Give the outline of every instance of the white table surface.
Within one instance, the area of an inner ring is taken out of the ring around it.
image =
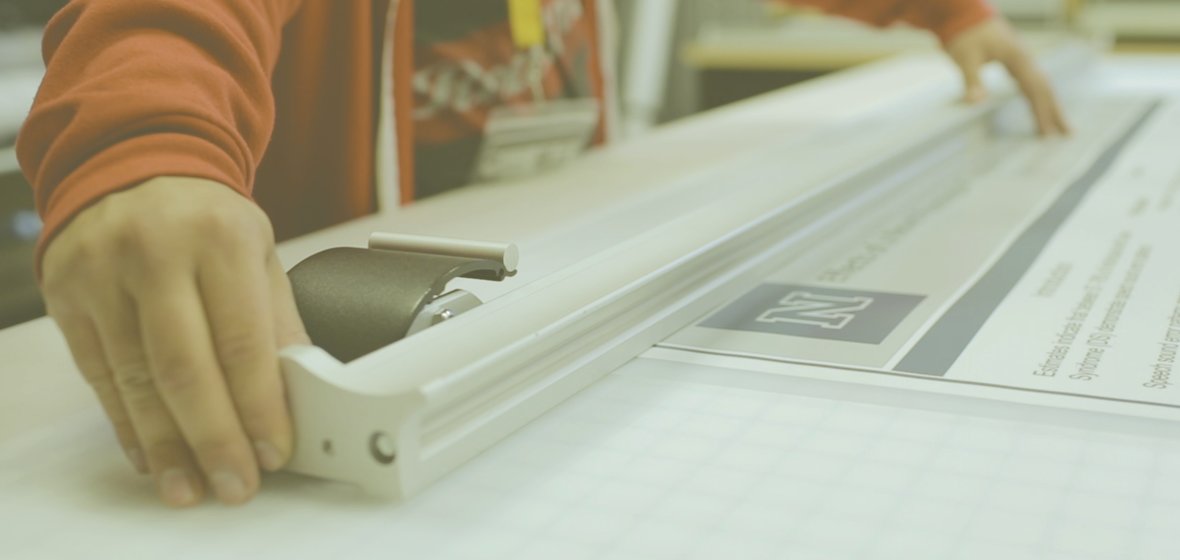
[[[131,473],[51,322],[38,320],[0,332],[0,558],[116,557],[121,558],[318,558],[332,555],[414,558],[1017,558],[1174,558],[1180,555],[1180,442],[1148,436],[849,401],[714,383],[720,372],[670,365],[659,360],[639,359],[561,406],[405,504],[369,500],[348,487],[285,474],[266,478],[262,494],[246,508],[206,506],[175,513],[156,503],[150,482]],[[629,211],[771,141],[803,142],[818,129],[893,118],[918,106],[954,104],[958,77],[939,59],[916,57],[882,63],[706,114],[531,182],[467,189],[384,216],[365,219],[284,244],[281,254],[288,266],[323,247],[362,243],[371,229],[518,241],[522,250],[522,275],[514,282],[527,282],[649,226],[653,217]],[[1102,89],[1144,91],[1178,87],[1180,61],[1142,57],[1105,63],[1094,78]],[[1121,467],[1127,476],[1106,476]]]

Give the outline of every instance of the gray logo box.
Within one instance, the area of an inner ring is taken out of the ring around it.
[[[790,284],[763,284],[718,311],[699,324],[704,327],[873,344],[880,344],[916,307],[926,296]]]

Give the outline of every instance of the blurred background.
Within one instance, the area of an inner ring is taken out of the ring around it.
[[[615,0],[620,22],[620,90],[626,134],[636,136],[660,124],[812,78],[901,53],[938,49],[937,43],[925,33],[900,28],[879,32],[802,10],[770,7],[764,0]],[[41,228],[27,184],[18,169],[12,144],[41,78],[40,35],[42,27],[65,0],[0,0],[0,329],[44,314],[32,268],[33,244]],[[1110,42],[1116,51],[1180,53],[1180,0],[991,0],[1034,41],[1042,34],[1081,33]]]
[[[17,132],[34,95],[42,73],[40,53],[40,28],[66,2],[62,0],[0,0],[0,328],[38,317],[44,313],[32,268],[33,245],[40,230],[40,222],[34,210],[30,189],[19,171],[13,147]]]

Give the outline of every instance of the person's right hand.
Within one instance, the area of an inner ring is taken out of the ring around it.
[[[200,179],[163,177],[106,197],[82,212],[51,242],[43,258],[43,289],[49,313],[62,329],[78,367],[99,398],[131,463],[141,472],[153,474],[161,498],[172,507],[199,503],[208,485],[224,504],[249,501],[259,487],[259,468],[273,471],[284,466],[292,450],[292,432],[277,356],[279,347],[308,342],[285,273],[275,256],[272,228],[264,213],[251,202],[222,184]]]

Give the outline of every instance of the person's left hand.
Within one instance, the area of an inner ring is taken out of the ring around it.
[[[980,76],[982,67],[992,61],[997,61],[1004,65],[1016,82],[1030,105],[1039,132],[1042,136],[1065,135],[1069,134],[1069,127],[1064,117],[1049,80],[1037,65],[1033,57],[1021,43],[1009,24],[1002,18],[996,17],[962,32],[945,46],[947,52],[962,72],[966,87],[964,100],[969,103],[975,103],[987,98],[987,93]]]

